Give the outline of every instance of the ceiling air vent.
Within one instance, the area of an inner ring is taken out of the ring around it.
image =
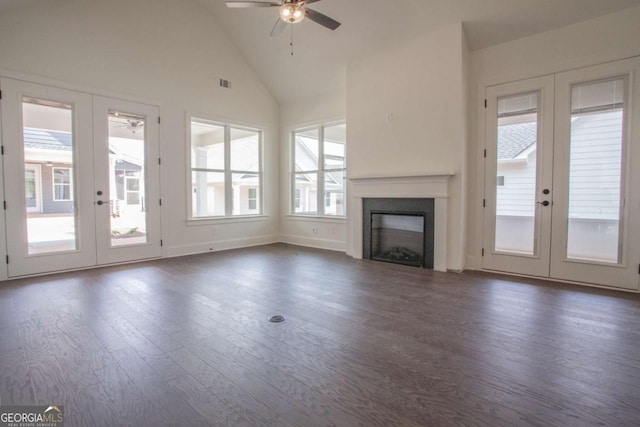
[[[228,80],[224,79],[220,79],[219,82],[220,87],[227,88],[231,88],[231,82]]]

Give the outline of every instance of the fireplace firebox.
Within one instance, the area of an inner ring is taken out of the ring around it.
[[[363,258],[419,267],[433,268],[434,246],[434,199],[410,198],[364,198],[363,203]]]

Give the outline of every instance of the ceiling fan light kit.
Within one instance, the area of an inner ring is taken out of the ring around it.
[[[322,26],[331,30],[337,29],[341,24],[333,19],[319,12],[308,8],[307,5],[321,0],[282,0],[278,2],[252,1],[226,1],[227,7],[232,8],[278,7],[280,18],[283,22],[292,24],[300,22],[306,18]],[[282,25],[275,24],[270,36],[276,36],[280,34],[283,29]]]
[[[280,8],[280,16],[283,21],[290,23],[299,23],[304,19],[305,15],[305,9],[298,4],[294,3],[284,3]]]

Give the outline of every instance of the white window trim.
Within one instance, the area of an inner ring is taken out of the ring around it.
[[[62,202],[73,201],[73,173],[72,168],[66,167],[51,167],[52,179],[52,200],[56,202]],[[70,181],[68,185],[69,187],[69,199],[61,199],[56,197],[56,185],[66,186],[68,184],[62,183],[56,183],[55,178],[55,170],[65,170],[69,171],[69,175]]]
[[[346,141],[345,144],[345,167],[338,169],[324,169],[324,131],[326,127],[330,127],[342,124],[346,124],[346,120],[338,120],[315,125],[296,128],[290,132],[290,143],[289,147],[290,161],[290,166],[289,195],[290,199],[289,206],[289,216],[305,218],[314,218],[347,219],[346,207],[347,191],[346,180],[343,184],[343,191],[345,206],[345,215],[335,215],[325,214],[325,172],[342,172],[346,175]],[[296,133],[308,131],[318,129],[318,160],[317,169],[313,170],[296,171],[295,146],[295,137]],[[298,174],[317,173],[317,211],[314,213],[296,213],[296,184],[295,179]]]
[[[248,220],[264,217],[263,199],[264,189],[264,164],[263,159],[264,131],[260,128],[208,119],[202,115],[193,115],[187,114],[186,132],[187,192],[188,196],[187,205],[187,222],[192,225],[216,222],[223,220]],[[214,169],[191,167],[191,129],[193,121],[224,127],[224,169]],[[209,172],[224,173],[225,207],[225,215],[200,216],[193,216],[193,193],[191,187],[193,170]],[[243,171],[230,169],[231,161],[231,129],[247,130],[258,133],[259,147],[259,171]],[[257,195],[258,201],[255,213],[233,214],[233,185],[232,180],[233,174],[251,174],[258,175],[258,186]]]

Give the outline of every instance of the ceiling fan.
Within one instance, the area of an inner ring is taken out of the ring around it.
[[[118,117],[116,118],[112,117],[110,120],[114,128],[125,128],[135,134],[137,130],[143,129],[144,125],[144,120],[140,119],[135,119]]]
[[[337,29],[341,24],[333,19],[317,11],[308,8],[307,5],[321,0],[282,0],[278,2],[248,1],[226,1],[227,7],[232,8],[276,7],[280,8],[280,16],[270,33],[271,37],[280,35],[288,23],[297,23],[303,20],[305,17],[331,30]]]

